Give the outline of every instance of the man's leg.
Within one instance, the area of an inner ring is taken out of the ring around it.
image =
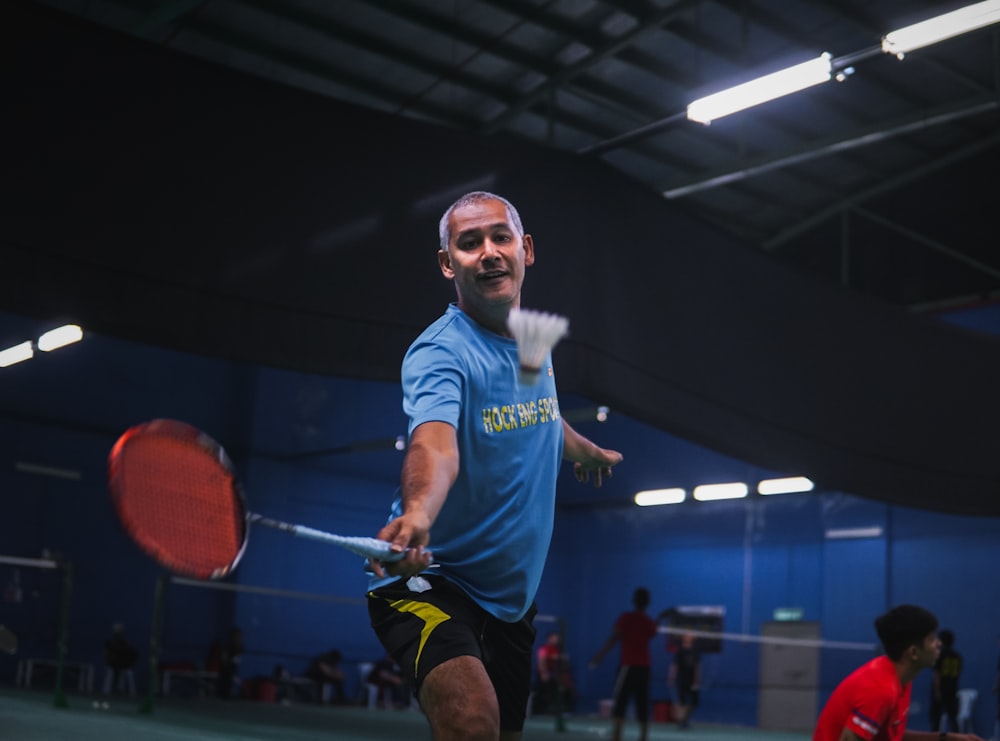
[[[959,707],[959,700],[957,695],[945,697],[945,709],[948,719],[949,727],[949,731],[956,732],[961,732],[958,721]]]
[[[612,737],[613,741],[621,741],[622,731],[624,722],[624,718],[615,717],[613,720],[613,732]]]
[[[431,670],[422,683],[419,695],[420,703],[430,723],[435,741],[469,740],[496,741],[500,736],[500,714],[494,687],[481,661],[471,656],[459,656],[448,660]],[[521,734],[505,734],[504,739],[519,739]]]
[[[630,697],[633,693],[634,674],[631,667],[620,665],[613,693],[613,706],[612,710],[613,726],[613,732],[612,737],[613,741],[621,741],[625,718]]]
[[[650,667],[634,667],[635,681],[634,692],[636,716],[640,726],[640,741],[646,741],[648,737],[649,703],[650,681]]]
[[[675,714],[676,719],[680,728],[686,728],[688,721],[688,713],[690,712],[689,701],[689,691],[685,684],[679,683],[677,689],[677,706]]]

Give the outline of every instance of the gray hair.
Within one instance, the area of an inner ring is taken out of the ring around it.
[[[439,231],[440,249],[447,251],[450,243],[449,219],[456,208],[488,200],[494,200],[502,202],[505,206],[513,226],[519,237],[524,237],[524,229],[517,209],[507,199],[495,194],[484,191],[473,191],[462,196],[457,200],[446,210],[439,223]]]

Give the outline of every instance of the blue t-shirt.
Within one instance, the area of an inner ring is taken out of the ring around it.
[[[459,452],[458,476],[431,530],[430,546],[437,566],[434,572],[453,581],[489,613],[508,622],[519,620],[532,604],[540,581],[552,533],[556,483],[563,447],[563,431],[550,355],[543,364],[538,382],[531,386],[520,385],[517,342],[484,329],[452,303],[444,315],[426,329],[409,348],[402,365],[403,407],[409,418],[409,435],[420,424],[436,420],[456,427]],[[398,490],[390,517],[397,517],[402,511]]]

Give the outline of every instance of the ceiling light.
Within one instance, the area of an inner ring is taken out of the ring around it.
[[[634,501],[637,506],[650,506],[672,504],[677,504],[683,502],[686,498],[686,491],[682,488],[670,488],[666,489],[648,490],[638,492],[634,496]]]
[[[872,526],[871,527],[839,528],[827,529],[824,536],[828,539],[845,539],[872,538],[881,536],[883,532],[882,526]]]
[[[687,119],[705,124],[727,115],[830,80],[832,76],[832,55],[825,53],[818,58],[755,79],[748,82],[693,101],[687,108]]]
[[[814,483],[808,478],[799,476],[764,480],[760,481],[758,485],[758,493],[762,495],[770,495],[813,491]]]
[[[31,341],[27,341],[0,351],[0,367],[7,367],[16,363],[31,359],[34,355],[33,345]]]
[[[78,325],[70,324],[56,328],[45,333],[38,339],[37,347],[41,351],[48,352],[82,340],[82,330]]]
[[[901,58],[905,53],[1000,21],[1000,0],[988,0],[964,7],[909,26],[889,32],[882,39],[882,50]]]
[[[81,473],[77,470],[69,469],[27,462],[17,461],[15,464],[15,470],[21,472],[70,480],[81,480]]]
[[[734,483],[701,485],[694,488],[693,493],[694,500],[703,501],[712,501],[717,500],[745,498],[748,494],[748,488],[747,484],[740,482]]]

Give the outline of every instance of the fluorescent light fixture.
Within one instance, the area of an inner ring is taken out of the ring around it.
[[[696,486],[693,491],[693,496],[695,500],[702,501],[713,501],[718,500],[743,498],[747,496],[749,491],[747,484],[740,482],[733,483],[716,484]]]
[[[0,351],[0,367],[7,367],[14,364],[31,359],[34,355],[33,342],[27,341]]]
[[[826,530],[825,535],[826,539],[848,539],[871,538],[880,537],[883,533],[883,528],[880,526],[872,526],[868,527],[844,528],[834,528]]]
[[[730,114],[804,89],[830,80],[832,76],[832,55],[824,52],[820,57],[747,82],[694,101],[687,106],[687,119],[705,124]]]
[[[647,490],[638,492],[634,496],[634,501],[637,506],[650,506],[672,504],[677,504],[683,502],[686,498],[686,491],[682,488],[666,488],[668,489]]]
[[[19,461],[15,463],[15,470],[21,472],[69,480],[81,480],[81,473],[76,470],[62,468],[27,462]]]
[[[887,33],[882,39],[882,51],[901,57],[906,53],[1000,21],[1000,0],[985,0],[936,17]]]
[[[791,477],[763,480],[759,482],[757,490],[760,495],[770,495],[813,491],[814,483],[806,477],[797,476],[799,477]]]
[[[40,351],[48,352],[82,340],[82,330],[78,325],[70,324],[54,329],[43,334],[38,340],[37,346]]]

